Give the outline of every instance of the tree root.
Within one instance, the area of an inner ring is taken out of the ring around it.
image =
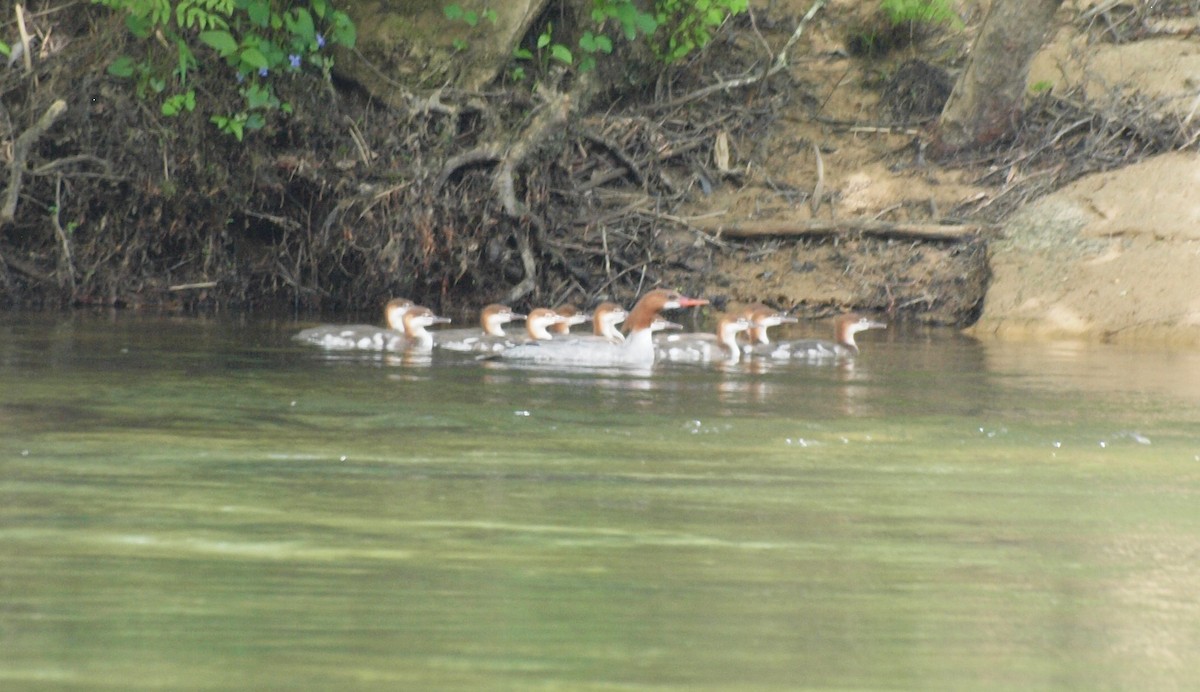
[[[36,123],[20,135],[13,144],[13,152],[9,175],[9,184],[3,196],[4,201],[0,209],[0,228],[7,226],[14,219],[27,157],[32,146],[54,123],[67,109],[65,101],[60,99],[53,102]]]
[[[868,219],[814,220],[793,221],[781,220],[757,221],[745,221],[737,223],[725,223],[718,220],[701,220],[691,224],[692,228],[717,234],[723,238],[757,238],[769,236],[807,236],[811,237],[843,235],[857,233],[867,236],[897,239],[961,242],[974,239],[988,227],[977,225],[946,225],[930,223],[895,223]]]

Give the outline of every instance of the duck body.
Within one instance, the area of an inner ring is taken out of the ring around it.
[[[526,319],[526,315],[515,312],[507,306],[499,304],[490,304],[480,311],[480,329],[459,329],[439,330],[431,332],[433,339],[433,346],[438,349],[463,353],[493,353],[521,342],[522,338],[505,333],[503,326],[511,321]]]
[[[564,339],[520,345],[499,353],[501,359],[539,364],[598,367],[653,365],[655,358],[653,332],[674,325],[661,318],[659,311],[708,304],[707,300],[690,298],[666,289],[657,289],[648,293],[640,299],[625,319],[629,332],[624,341],[618,343],[608,338],[585,337]]]
[[[834,320],[835,341],[812,339],[785,341],[774,343],[757,343],[742,347],[744,353],[780,360],[791,359],[822,361],[851,358],[859,354],[859,349],[855,339],[855,334],[870,329],[886,329],[886,324],[855,313],[849,313],[840,316]]]
[[[659,334],[655,339],[656,358],[662,361],[685,362],[720,362],[737,363],[741,357],[741,348],[737,341],[738,334],[752,327],[752,322],[743,315],[727,315],[718,322],[714,333]]]
[[[294,336],[293,340],[330,350],[404,351],[408,346],[403,317],[416,306],[409,299],[397,298],[389,301],[385,306],[385,318],[388,324],[387,328],[364,324],[354,325],[326,325],[305,329]]]

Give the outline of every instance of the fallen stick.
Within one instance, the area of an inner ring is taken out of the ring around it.
[[[698,220],[689,224],[692,228],[716,234],[722,238],[751,238],[775,236],[789,236],[812,237],[845,235],[857,233],[877,237],[958,242],[973,239],[986,228],[979,225],[950,225],[931,223],[903,223],[861,219],[821,220],[778,220],[727,222],[715,220]]]

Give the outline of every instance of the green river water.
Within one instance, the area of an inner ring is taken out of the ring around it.
[[[288,341],[301,326],[288,320],[9,313],[0,317],[0,689],[680,689],[1187,689],[1200,682],[1200,352],[1073,343],[979,343],[949,331],[897,329],[860,335],[864,354],[851,366],[658,366],[651,372],[573,372],[515,368],[465,359],[329,355]]]

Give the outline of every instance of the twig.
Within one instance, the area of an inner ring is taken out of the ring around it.
[[[580,135],[585,139],[604,148],[628,169],[628,174],[632,176],[640,187],[646,188],[646,181],[644,177],[638,169],[631,157],[616,143],[600,135],[586,131]]]
[[[32,59],[30,41],[30,37],[25,24],[23,6],[19,3],[15,5],[15,13],[23,51],[22,55],[26,73],[32,72]]]
[[[10,166],[9,185],[4,195],[4,202],[0,210],[0,229],[13,221],[19,196],[22,176],[29,150],[32,146],[54,123],[67,109],[66,102],[60,99],[53,102],[36,123],[20,135],[13,144],[13,152]]]
[[[215,288],[218,284],[218,281],[208,281],[204,282],[199,282],[173,285],[168,287],[168,291],[176,292],[177,291]]]
[[[60,221],[62,176],[58,176],[55,185],[55,203],[51,217],[52,225],[60,242],[62,249],[62,261],[71,290],[72,298],[76,291],[75,274],[69,240],[65,231],[62,227]],[[64,283],[60,277],[59,284],[61,287]]]
[[[349,133],[356,146],[364,165],[370,166],[371,162],[375,155],[370,149],[364,137],[358,127],[350,117],[346,116],[344,119],[348,127]]]
[[[816,215],[822,203],[823,195],[824,177],[824,166],[819,147],[814,140],[812,147],[815,156],[816,180],[810,203],[812,213]]]

